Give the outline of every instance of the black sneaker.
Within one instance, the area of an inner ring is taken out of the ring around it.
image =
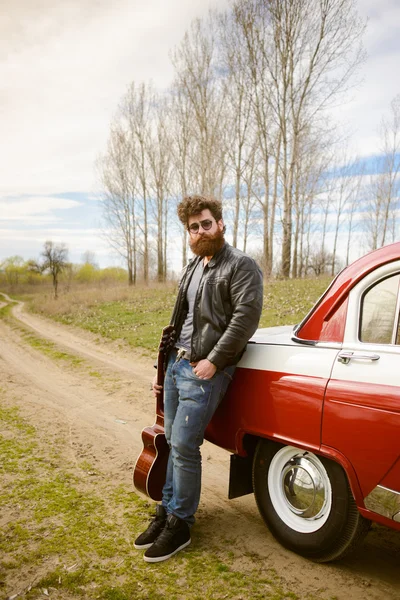
[[[156,540],[165,527],[167,516],[165,509],[162,505],[156,505],[156,513],[155,517],[151,522],[146,531],[138,536],[134,543],[134,547],[137,549],[145,549],[150,547]]]
[[[190,530],[188,524],[184,521],[171,514],[169,514],[164,528],[152,546],[144,553],[144,560],[147,562],[160,562],[168,559],[191,543]]]

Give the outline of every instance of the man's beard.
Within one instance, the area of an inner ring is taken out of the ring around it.
[[[214,234],[209,234],[205,233],[200,236],[195,240],[190,238],[189,244],[191,249],[194,254],[203,257],[207,256],[209,257],[213,256],[221,249],[224,244],[224,232],[219,230]]]

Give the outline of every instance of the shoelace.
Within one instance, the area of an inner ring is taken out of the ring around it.
[[[161,532],[159,536],[156,541],[158,542],[156,543],[161,543],[168,542],[171,537],[177,532],[172,528],[170,528],[168,522],[167,524]]]
[[[154,525],[158,526],[162,525],[164,527],[166,523],[166,519],[164,518],[155,518],[153,522]]]
[[[163,519],[159,518],[155,518],[150,524],[148,528],[148,533],[151,533],[160,528],[160,526],[162,526]]]

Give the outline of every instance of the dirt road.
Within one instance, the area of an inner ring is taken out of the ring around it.
[[[22,305],[16,305],[13,310],[15,317],[42,337],[50,340],[63,350],[84,359],[83,368],[75,369],[56,362],[28,345],[19,331],[0,321],[0,385],[10,398],[16,398],[22,412],[38,429],[42,428],[55,437],[64,436],[67,441],[68,453],[75,462],[85,458],[104,472],[111,473],[114,479],[131,487],[132,467],[141,448],[141,429],[154,421],[154,403],[148,387],[154,373],[152,361],[114,343],[104,342],[85,332],[63,326],[24,312]],[[400,536],[395,532],[382,527],[374,527],[357,553],[337,564],[317,565],[285,550],[273,539],[258,513],[253,496],[248,496],[231,501],[227,500],[229,454],[205,442],[203,449],[204,478],[202,499],[196,528],[200,528],[213,540],[234,539],[243,552],[243,561],[250,560],[245,556],[251,556],[273,568],[303,600],[309,595],[358,600],[398,600],[400,596]]]

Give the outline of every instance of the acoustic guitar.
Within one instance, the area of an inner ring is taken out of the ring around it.
[[[162,500],[162,491],[166,478],[166,472],[169,453],[169,447],[166,441],[164,433],[163,388],[157,396],[156,403],[156,420],[153,426],[144,428],[142,434],[143,449],[136,462],[133,474],[133,483],[136,489],[140,491],[156,501]],[[171,324],[163,329],[158,351],[157,366],[157,384],[163,385],[166,366],[166,360],[173,341],[172,335],[175,330]]]

